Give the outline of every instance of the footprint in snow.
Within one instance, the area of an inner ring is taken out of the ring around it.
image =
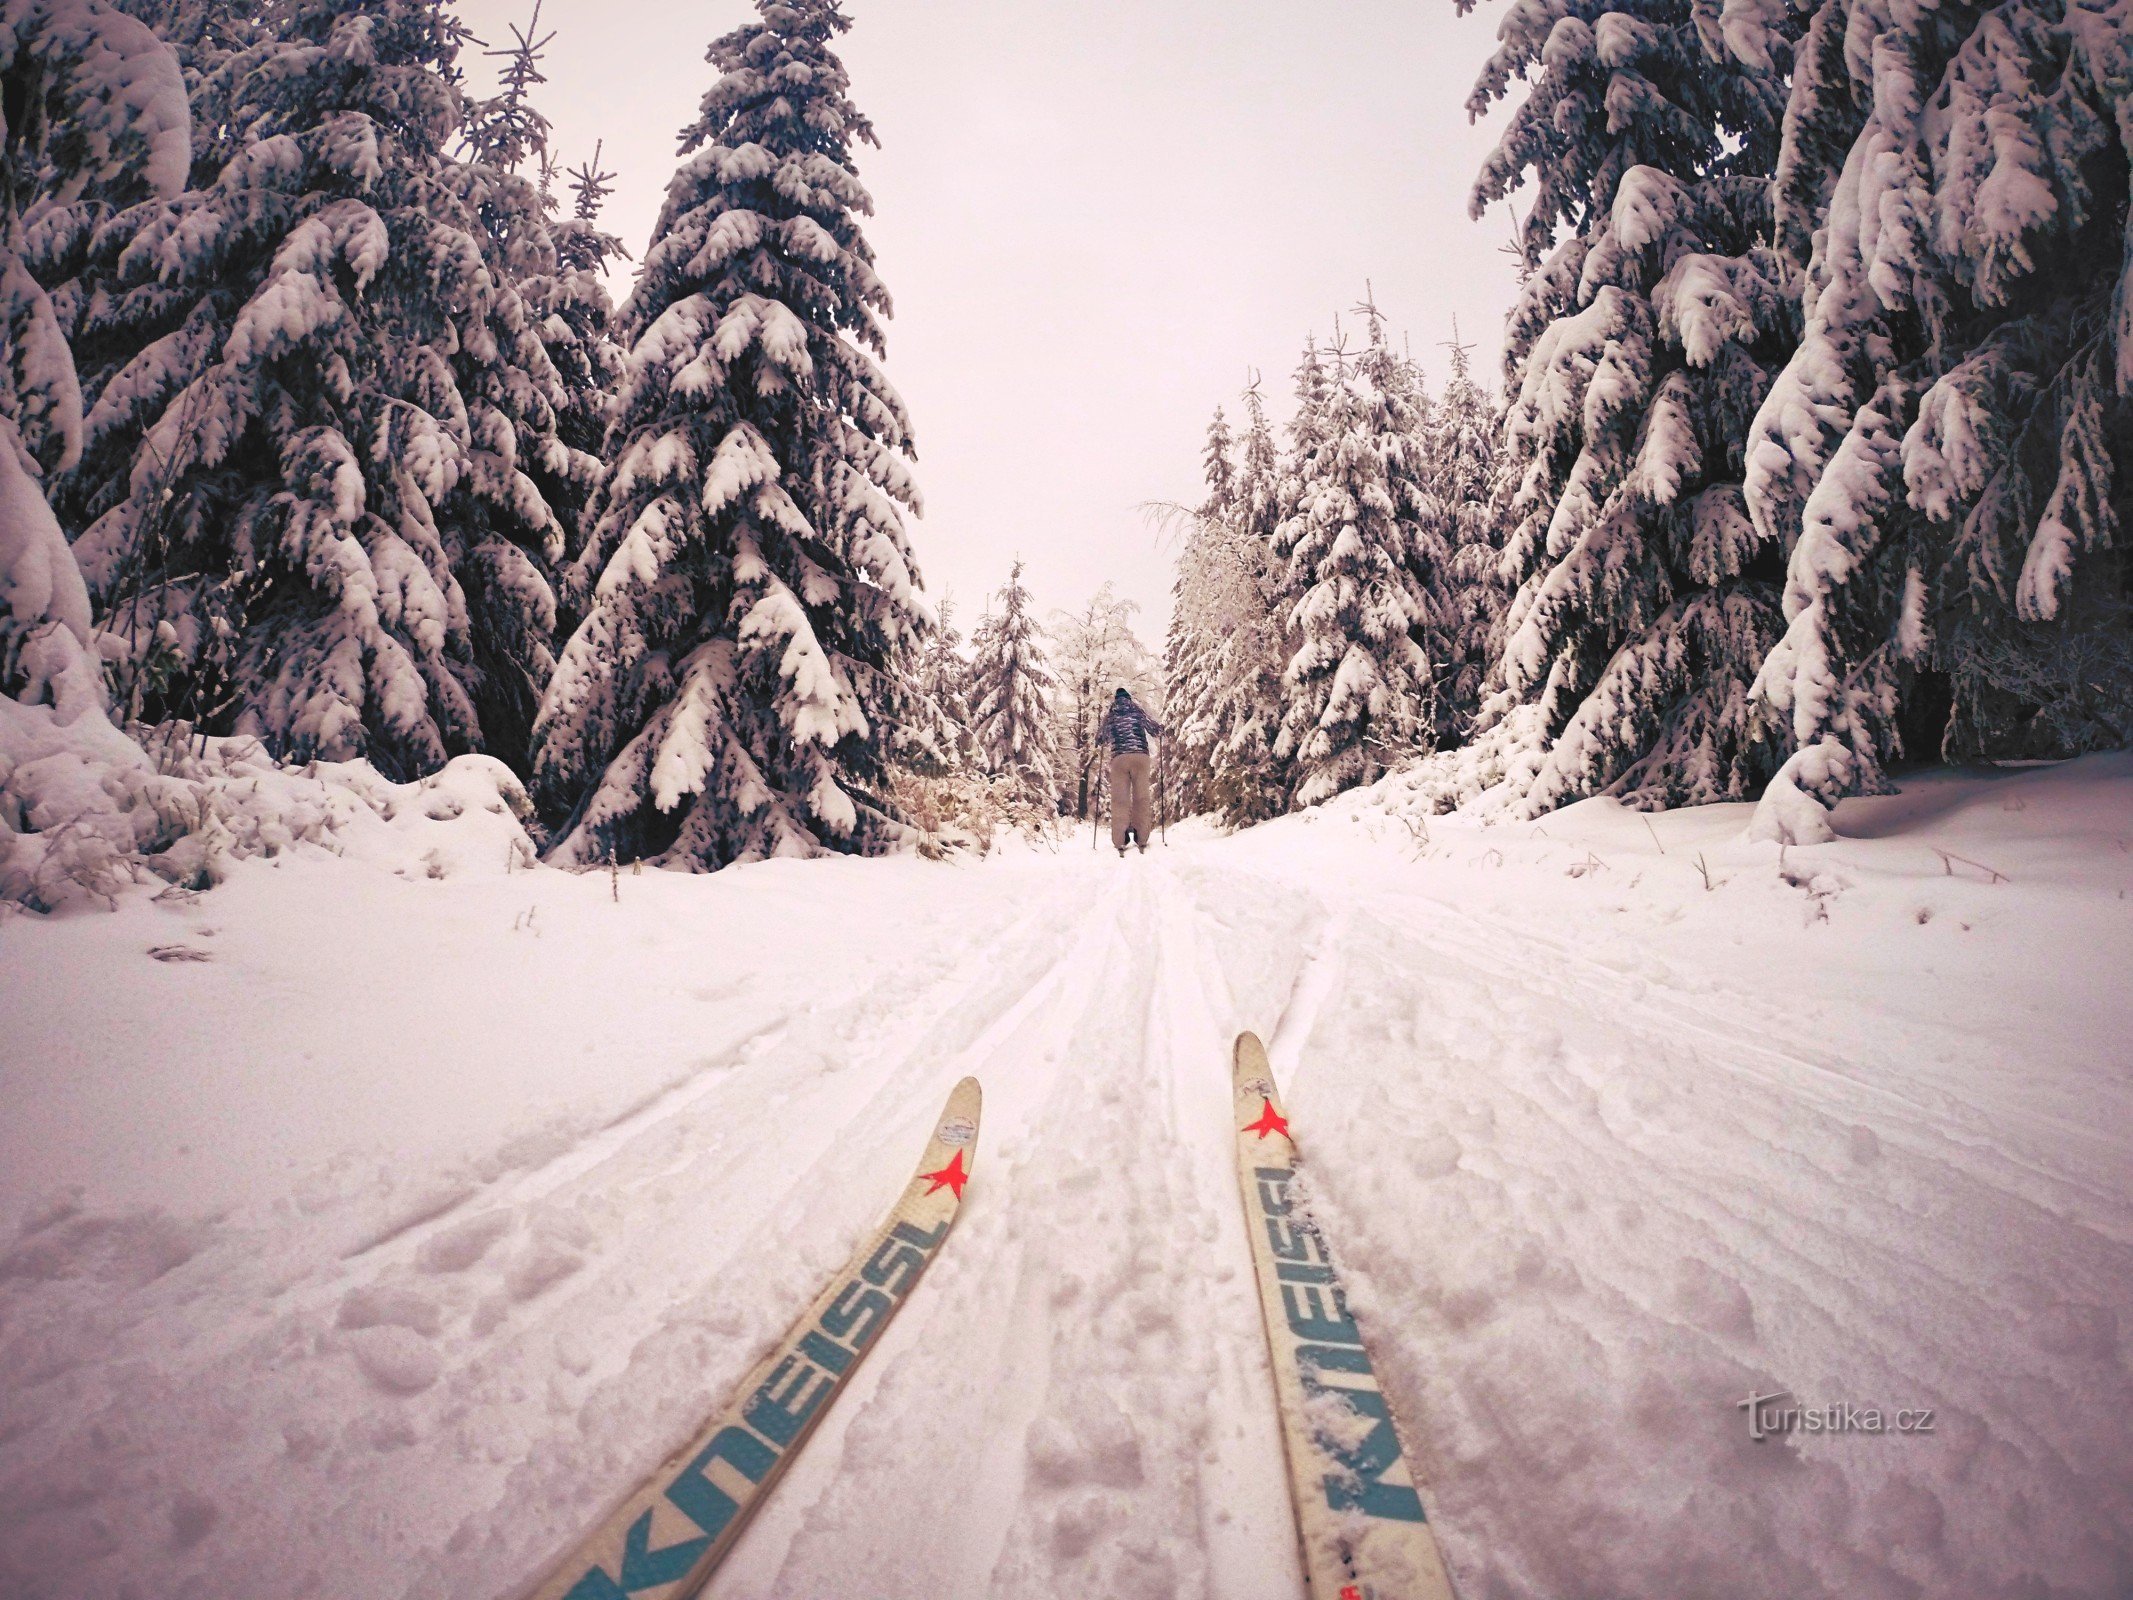
[[[378,1391],[400,1398],[420,1393],[436,1383],[442,1372],[442,1357],[430,1339],[402,1326],[381,1325],[348,1333],[346,1342],[364,1376]]]
[[[376,1327],[398,1327],[431,1338],[441,1330],[443,1309],[433,1298],[419,1291],[405,1287],[374,1285],[353,1290],[343,1299],[337,1317],[337,1326],[344,1330],[353,1331]]]
[[[1688,1323],[1709,1333],[1725,1337],[1749,1339],[1755,1335],[1753,1305],[1743,1285],[1697,1258],[1685,1256],[1676,1267],[1673,1296],[1676,1308]]]
[[[171,1507],[171,1544],[178,1550],[189,1550],[207,1537],[219,1519],[219,1508],[214,1502],[190,1491],[185,1491],[178,1494]]]
[[[469,1218],[448,1228],[425,1242],[417,1253],[417,1264],[423,1271],[434,1274],[448,1274],[466,1271],[478,1263],[512,1226],[512,1217],[506,1211],[490,1211]]]

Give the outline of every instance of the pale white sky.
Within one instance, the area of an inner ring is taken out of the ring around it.
[[[886,366],[914,413],[927,514],[913,535],[929,592],[953,594],[965,633],[1019,551],[1043,609],[1075,606],[1107,578],[1143,607],[1142,635],[1159,649],[1173,561],[1135,509],[1150,499],[1196,500],[1204,424],[1259,368],[1281,415],[1305,333],[1327,333],[1372,282],[1378,302],[1440,382],[1454,317],[1483,378],[1492,379],[1513,281],[1507,212],[1470,223],[1465,198],[1492,131],[1468,126],[1463,101],[1495,38],[1491,9],[1458,19],[1448,0],[850,0],[842,53],[883,147],[858,153],[877,211],[867,230],[896,303]],[[676,158],[676,135],[713,79],[703,47],[754,12],[746,0],[544,0],[541,26],[556,29],[542,102],[568,166],[605,141],[604,163],[620,176],[604,222],[640,256]],[[483,39],[502,42],[531,0],[461,0],[460,12]]]

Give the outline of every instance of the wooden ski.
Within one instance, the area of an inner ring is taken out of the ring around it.
[[[528,1600],[680,1600],[697,1595],[931,1261],[954,1221],[975,1154],[983,1098],[976,1078],[964,1078],[951,1093],[914,1177],[889,1215],[781,1341],[741,1383],[732,1402],[625,1502],[530,1595]]]
[[[1233,1052],[1233,1088],[1239,1176],[1273,1370],[1300,1539],[1312,1600],[1451,1600],[1453,1593],[1390,1414],[1322,1233],[1295,1181],[1298,1157],[1262,1042],[1249,1032],[1238,1035]]]

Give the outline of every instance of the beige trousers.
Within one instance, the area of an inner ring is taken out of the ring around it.
[[[1152,756],[1146,753],[1122,753],[1112,757],[1108,769],[1111,811],[1111,831],[1114,847],[1122,851],[1126,848],[1128,828],[1132,830],[1141,847],[1145,849],[1153,833]]]

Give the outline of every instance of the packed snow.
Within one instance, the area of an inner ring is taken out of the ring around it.
[[[711,1411],[889,1204],[950,1084],[974,1071],[988,1094],[975,1183],[938,1262],[712,1585],[715,1595],[1298,1596],[1302,1589],[1226,1124],[1229,1037],[1248,1026],[1269,1039],[1307,1165],[1463,1595],[2122,1595],[2133,1582],[2133,1094],[2125,1075],[2133,917],[2133,755],[1985,775],[1924,775],[1893,797],[1845,802],[1829,845],[1749,843],[1745,804],[1646,816],[1598,800],[1528,825],[1410,816],[1398,781],[1229,839],[1196,824],[1125,862],[1077,837],[979,860],[775,861],[708,876],[531,868],[514,815],[447,787],[344,813],[326,845],[293,841],[200,896],[138,890],[0,924],[0,1216],[0,1592],[19,1600],[99,1596],[509,1596],[528,1585]],[[1933,1411],[1932,1432],[1751,1435],[1742,1399],[1782,1391],[1781,1405]]]

